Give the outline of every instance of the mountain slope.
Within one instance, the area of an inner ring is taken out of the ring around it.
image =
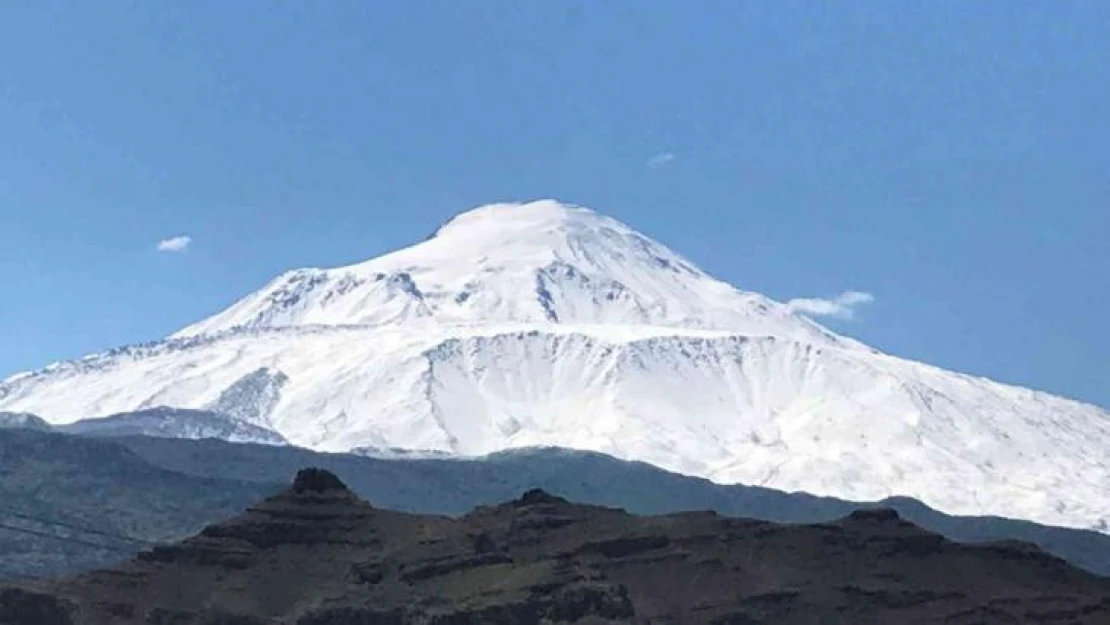
[[[32,625],[98,625],[102,623],[298,623],[304,625],[350,623],[410,624],[673,623],[705,624],[773,622],[786,624],[971,623],[1104,623],[1110,616],[1110,580],[1083,572],[1024,544],[957,545],[904,521],[891,510],[858,511],[831,524],[784,526],[699,512],[640,518],[615,509],[580,505],[536,489],[499,506],[479,508],[459,519],[413,515],[379,509],[356,497],[334,474],[316,468],[299,471],[291,487],[181,542],[153,549],[113,569],[60,580],[0,588],[0,621]]]
[[[545,445],[593,450],[723,482],[738,482],[864,500],[903,494],[953,514],[1006,516],[1074,527],[1110,530],[1110,415],[1096,407],[884,355],[826,330],[757,294],[745,293],[709,277],[680,256],[613,220],[584,209],[539,202],[485,207],[458,216],[424,243],[348,268],[293,271],[233,306],[160,342],[128,347],[11,378],[0,385],[0,410],[33,412],[55,424],[158,406],[217,411],[279,434],[292,443],[330,452],[372,447],[476,455],[512,448]]]
[[[44,431],[51,429],[49,423],[37,416],[32,414],[26,413],[0,412],[0,429],[10,428],[13,429],[30,429]]]
[[[239,511],[246,503],[274,492],[289,474],[270,482],[187,475],[147,462],[141,456],[114,442],[31,430],[0,430],[0,524],[8,527],[0,528],[0,579],[61,574],[111,564],[128,557],[142,545],[179,538],[199,530],[204,524]],[[10,527],[71,539],[61,540],[14,530]],[[60,527],[43,521],[64,523]]]
[[[194,439],[199,438],[217,438],[233,442],[253,442],[273,444],[287,444],[286,440],[276,432],[251,423],[229,417],[223,414],[204,410],[194,410],[163,407],[157,407],[112,415],[100,418],[86,419],[52,428],[61,432],[86,436],[113,437],[139,435]]]

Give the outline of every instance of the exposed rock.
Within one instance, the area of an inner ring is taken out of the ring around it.
[[[541,489],[533,489],[524,493],[520,499],[520,502],[525,505],[544,504],[552,504],[567,503],[567,500],[549,493]]]
[[[346,485],[334,474],[324,469],[312,468],[306,468],[299,471],[296,475],[293,484],[293,491],[297,493],[308,492],[322,492],[332,490],[337,490],[348,491]]]
[[[901,623],[1110,623],[1110,579],[1083,572],[1024,544],[959,545],[923,530],[884,509],[859,510],[838,522],[813,525],[783,525],[694,513],[639,518],[616,509],[579,505],[536,488],[505,505],[479,508],[459,519],[377,510],[353,495],[335,475],[319,468],[299,471],[291,487],[185,541],[146,552],[116,569],[0,590],[0,624],[37,625],[177,624],[204,625],[503,625],[651,623],[715,624]]]

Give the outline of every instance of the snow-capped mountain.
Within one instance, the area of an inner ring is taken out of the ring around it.
[[[475,455],[528,446],[558,446],[603,452],[722,482],[740,482],[861,500],[904,494],[948,513],[997,515],[1110,531],[1110,414],[1096,407],[896,358],[830,332],[776,302],[717,281],[677,254],[613,220],[581,208],[546,201],[481,207],[454,218],[423,243],[353,266],[291,271],[217,315],[183,329],[164,341],[123,348],[19,375],[0,384],[0,410],[33,412],[56,424],[156,406],[210,410],[276,432],[294,444],[330,451],[360,450]]]

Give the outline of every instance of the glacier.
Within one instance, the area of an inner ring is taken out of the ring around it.
[[[858,500],[908,495],[950,514],[1003,516],[1110,532],[1110,414],[1099,407],[891,356],[828,330],[782,304],[715,279],[672,250],[595,211],[546,200],[519,204],[493,204],[464,212],[416,245],[353,266],[291,270],[224,310],[156,342],[128,346],[11,377],[0,384],[0,411],[33,413],[56,425],[161,406],[226,414],[258,431],[315,450],[479,456],[509,449],[548,446],[597,451],[724,483],[742,483]]]

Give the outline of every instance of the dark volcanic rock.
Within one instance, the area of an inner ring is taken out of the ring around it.
[[[348,490],[345,484],[334,474],[326,470],[315,468],[307,468],[299,471],[294,478],[293,489],[294,493],[311,492],[323,492],[333,490],[344,491]]]
[[[566,503],[567,500],[549,493],[541,489],[531,489],[523,494],[519,501],[523,505],[546,504],[555,504]]]
[[[801,624],[970,623],[1110,623],[1110,579],[1088,574],[1023,543],[957,544],[914,526],[889,509],[860,510],[832,523],[794,526],[727,518],[703,511],[641,518],[616,509],[575,504],[537,489],[499,507],[482,507],[459,519],[377,510],[351,493],[334,474],[316,468],[298,472],[292,487],[180,543],[150,550],[121,567],[50,582],[36,582],[0,589],[0,624],[37,625],[73,624],[291,625],[503,625],[563,623]]]

